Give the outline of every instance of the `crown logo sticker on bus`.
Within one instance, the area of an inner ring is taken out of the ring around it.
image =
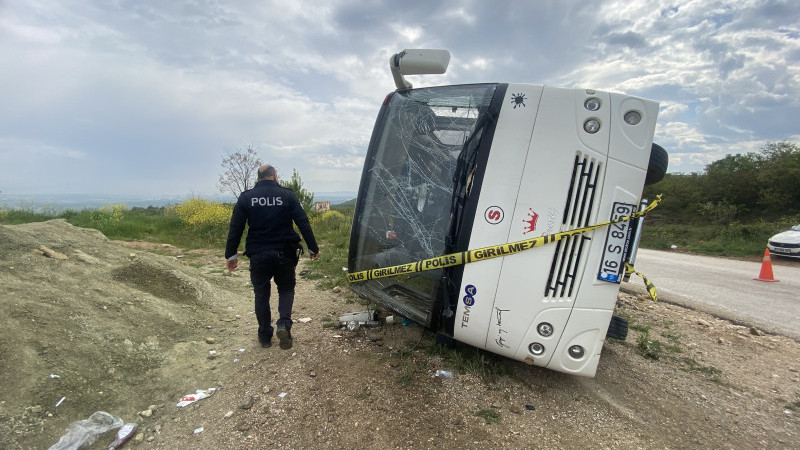
[[[527,234],[536,230],[536,227],[539,216],[532,208],[529,208],[528,219],[523,219],[523,221],[526,225],[523,234]]]

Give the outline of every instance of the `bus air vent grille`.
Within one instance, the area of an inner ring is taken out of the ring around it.
[[[562,230],[568,230],[588,226],[596,193],[601,164],[595,160],[579,153],[576,154],[566,202],[562,219]],[[584,248],[590,238],[583,235],[574,235],[556,242],[556,248],[546,286],[544,296],[551,299],[567,299],[572,297],[576,276],[581,265]]]

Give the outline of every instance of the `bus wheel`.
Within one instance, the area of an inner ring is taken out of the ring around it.
[[[664,148],[657,144],[653,143],[652,145],[648,168],[646,176],[645,185],[648,186],[656,183],[662,180],[666,173],[668,166],[668,155]]]
[[[613,315],[611,319],[607,333],[606,338],[611,338],[619,340],[624,340],[627,338],[628,330],[628,320],[624,318],[619,316]]]

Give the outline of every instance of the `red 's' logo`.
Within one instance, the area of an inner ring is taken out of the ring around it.
[[[534,212],[532,208],[529,208],[528,219],[523,219],[523,221],[526,225],[525,226],[525,231],[522,233],[525,234],[535,231],[537,223],[539,216],[536,212]]]
[[[496,206],[492,206],[487,208],[484,215],[485,219],[488,223],[493,225],[502,222],[504,215],[502,208]]]

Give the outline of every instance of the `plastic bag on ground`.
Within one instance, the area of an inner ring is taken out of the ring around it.
[[[97,411],[87,419],[76,421],[70,424],[58,442],[47,450],[69,450],[82,448],[90,445],[95,442],[98,437],[112,429],[118,428],[123,425],[123,420],[106,412],[101,411]]]

